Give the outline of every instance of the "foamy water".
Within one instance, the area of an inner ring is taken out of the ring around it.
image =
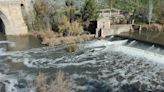
[[[101,40],[93,41],[81,44],[79,44],[80,50],[71,54],[64,51],[65,46],[55,47],[47,47],[35,49],[25,51],[3,52],[6,54],[0,55],[6,60],[11,60],[6,63],[7,65],[9,75],[3,74],[0,75],[0,78],[4,80],[6,78],[10,75],[12,75],[12,78],[8,79],[11,83],[11,85],[5,84],[7,89],[12,89],[13,85],[19,85],[19,79],[23,79],[27,81],[31,81],[35,78],[36,72],[32,72],[38,69],[43,69],[45,73],[48,73],[49,77],[55,71],[60,69],[66,72],[68,76],[74,79],[77,83],[76,84],[75,91],[90,92],[95,92],[90,89],[92,86],[96,91],[96,87],[95,82],[98,85],[105,85],[99,88],[105,89],[103,88],[106,87],[112,88],[114,92],[121,89],[125,90],[124,85],[129,84],[139,85],[141,86],[146,85],[145,92],[150,91],[154,91],[156,89],[163,89],[164,87],[162,84],[164,81],[163,77],[164,67],[163,68],[164,63],[164,59],[163,55],[159,53],[154,52],[163,49],[154,47],[156,46],[150,46],[147,50],[136,48],[135,49],[135,45],[139,43],[136,41],[132,41],[128,44],[128,40],[113,41]],[[27,87],[22,89],[18,87],[14,87],[15,92],[34,92],[35,88],[30,90],[29,84]],[[12,70],[11,66],[17,64],[18,69]],[[1,62],[0,65],[5,63],[6,62]],[[22,65],[27,68],[21,68]],[[87,82],[86,83],[79,84],[82,82]],[[108,92],[99,90],[101,91],[98,92]],[[19,78],[16,77],[19,75]],[[10,92],[10,90],[6,91]],[[124,91],[122,92],[128,92]]]

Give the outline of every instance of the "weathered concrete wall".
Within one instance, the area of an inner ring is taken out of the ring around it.
[[[100,37],[98,36],[101,35],[101,37],[105,38],[106,36],[117,35],[118,35],[124,32],[129,32],[130,28],[131,30],[131,25],[112,25],[111,24],[110,29],[106,29],[96,30],[96,37]]]
[[[24,35],[28,33],[27,27],[24,21],[22,14],[21,7],[22,1],[18,0],[0,0],[0,17],[2,20],[5,26],[5,34],[8,35]]]
[[[131,25],[126,24],[124,25],[112,25],[110,29],[107,34],[108,35],[116,35],[120,34],[124,32],[129,32],[131,28]]]
[[[106,36],[106,33],[109,29],[110,31],[111,24],[109,19],[107,18],[101,18],[103,19],[99,19],[97,22],[96,35],[96,37],[101,37],[99,36],[104,37]]]

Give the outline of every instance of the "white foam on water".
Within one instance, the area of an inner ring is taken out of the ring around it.
[[[0,55],[4,53],[6,50],[5,48],[0,48]]]
[[[15,85],[18,84],[17,80],[13,79],[9,79],[7,80],[11,83],[6,83],[5,81],[6,91],[7,92],[18,92],[17,87],[16,89]]]
[[[146,58],[147,60],[154,61],[158,63],[160,63],[164,64],[164,56],[160,54],[149,51],[144,50],[136,48],[124,46],[114,46],[112,50],[111,48],[112,51],[122,52],[131,56],[138,57]],[[110,46],[109,47],[110,49]]]
[[[131,42],[127,45],[130,46],[135,46],[133,45],[137,44],[137,40],[136,42],[135,40]]]
[[[36,50],[24,51],[11,52],[7,54],[15,61],[13,62],[23,62],[27,67],[38,68],[38,67],[43,68],[48,68],[52,67],[57,68],[61,68],[72,67],[77,66],[81,68],[88,66],[93,68],[103,66],[105,66],[96,71],[90,71],[89,68],[84,72],[71,75],[73,79],[78,79],[83,78],[87,79],[89,78],[91,74],[97,74],[99,79],[103,79],[107,82],[111,84],[115,87],[121,84],[123,84],[135,82],[140,81],[149,84],[147,85],[152,85],[149,81],[149,79],[152,79],[154,75],[156,79],[157,77],[156,72],[157,72],[159,68],[156,70],[155,65],[158,63],[163,65],[164,63],[164,56],[153,52],[140,49],[133,47],[124,46],[124,44],[128,41],[126,40],[116,41],[110,42],[112,41],[101,40],[97,40],[99,41],[95,41],[85,44],[84,48],[82,48],[82,53],[75,55],[74,54],[68,55],[64,55],[61,57],[54,59],[44,56],[37,58],[33,57],[33,55],[38,55],[45,53],[48,55],[50,54],[51,56],[51,50],[46,50],[40,49]],[[10,80],[11,79],[8,80],[12,82],[8,87],[10,89],[12,88],[14,84],[17,84],[17,81],[12,79]],[[116,77],[118,76],[115,74],[118,74],[124,78],[122,82],[118,81]],[[34,79],[33,76],[25,76],[27,77],[23,77],[27,80],[32,81],[31,79]],[[144,71],[145,64],[148,62],[150,70],[152,68],[151,73],[147,67]],[[139,72],[138,67],[142,68],[143,72],[141,74],[137,73]],[[0,79],[3,78],[7,78],[7,75],[4,75],[0,74]],[[131,77],[132,76],[136,77],[130,81],[125,78],[127,78]],[[76,89],[85,90],[86,90],[86,88],[82,86],[80,87]],[[27,91],[30,92],[35,92],[35,88],[31,88],[31,91]],[[118,59],[116,53],[119,52],[118,54],[119,58]],[[113,69],[109,70],[109,65]],[[151,62],[148,61],[154,61],[155,64]],[[99,72],[103,74],[99,76]],[[23,91],[19,91],[17,88],[17,92],[21,92]],[[119,68],[119,66],[121,66],[124,68]],[[85,58],[93,58],[91,59],[87,59]],[[130,71],[127,73],[128,69]],[[137,65],[137,64],[141,64],[142,65]],[[133,43],[135,42],[134,40]],[[32,56],[31,54],[32,51]],[[112,63],[114,62],[115,64]],[[132,66],[137,66],[135,67]]]
[[[87,46],[95,48],[97,46],[106,46],[107,48],[102,51],[108,51],[112,50],[110,51],[122,52],[131,56],[136,57],[146,58],[147,60],[154,61],[158,63],[160,63],[164,64],[164,55],[163,55],[150,51],[153,50],[159,51],[161,49],[156,49],[154,45],[151,46],[147,52],[147,50],[143,50],[138,48],[125,46],[122,45],[128,41],[126,40],[117,41],[109,42],[111,41],[99,40],[101,41],[97,41],[93,43],[92,42],[89,46],[88,44]],[[136,43],[136,41],[134,41],[130,44],[132,44]]]
[[[28,52],[15,52],[14,54],[8,53],[8,54],[12,55],[10,56],[13,60],[13,62],[23,62],[27,67],[31,67],[38,68],[38,67],[43,68],[57,67],[58,68],[63,67],[74,66],[78,66],[92,64],[96,64],[98,62],[103,62],[100,60],[83,60],[84,59],[89,56],[97,56],[102,53],[107,52],[113,51],[118,52],[122,52],[130,56],[137,57],[142,57],[147,59],[151,61],[156,61],[154,62],[163,63],[164,65],[164,56],[157,53],[136,48],[133,47],[123,46],[127,41],[128,40],[113,41],[113,42],[105,40],[99,40],[97,41],[93,41],[89,43],[85,44],[84,43],[84,48],[82,48],[82,50],[84,49],[91,48],[88,50],[84,50],[84,53],[79,55],[73,56],[75,57],[63,56],[59,58],[53,59],[52,59],[44,57],[37,59],[31,56],[30,55]],[[81,59],[84,61],[80,61]],[[135,42],[134,40],[133,43]],[[17,58],[12,58],[15,57]],[[43,51],[42,53],[44,53]],[[36,54],[38,54],[37,52]],[[48,55],[48,52],[47,53]]]
[[[155,49],[155,46],[153,45],[147,49],[150,51]]]
[[[0,44],[8,44],[10,45],[8,46],[15,47],[15,42],[7,41],[0,41]]]
[[[15,47],[15,42],[5,41],[0,41],[0,47],[2,43],[3,44],[8,44],[8,46],[13,47]],[[0,50],[0,55],[6,55],[6,48],[5,47],[1,47]]]
[[[109,37],[109,39],[113,39],[115,37],[113,35]]]
[[[17,87],[16,89],[15,85],[18,84],[17,80],[13,78],[11,77],[13,76],[10,76],[3,74],[0,73],[0,82],[4,83],[5,84],[5,88],[6,92],[18,92]]]
[[[1,73],[0,74],[0,81],[2,81],[2,79],[7,78],[7,75],[5,75]]]
[[[121,45],[125,44],[128,40],[112,41],[102,40],[97,40],[99,41],[94,41],[89,44],[87,44],[83,47],[88,48],[94,48],[102,46],[107,46],[112,45],[116,44],[114,45]]]

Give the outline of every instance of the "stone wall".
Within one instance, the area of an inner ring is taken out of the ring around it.
[[[96,31],[96,37],[100,37],[105,38],[106,36],[117,35],[118,35],[124,32],[129,32],[131,28],[131,25],[126,25],[128,24],[124,25],[112,25],[111,24],[110,29],[100,29],[102,30],[98,29]]]
[[[5,26],[5,34],[8,35],[24,35],[28,33],[27,27],[25,23],[23,18],[22,13],[21,7],[22,1],[18,0],[0,0],[0,17],[2,20]]]

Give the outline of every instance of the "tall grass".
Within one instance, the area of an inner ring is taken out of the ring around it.
[[[39,73],[39,74],[36,79],[36,82],[35,83],[37,88],[37,92],[74,92],[72,89],[72,84],[73,84],[71,80],[66,78],[65,77],[63,72],[61,71],[59,71],[56,75],[55,80],[51,80],[53,81],[49,83],[48,84],[45,77],[43,73]]]
[[[67,46],[66,51],[72,53],[72,52],[76,52],[78,49],[78,45],[76,44],[71,44]]]
[[[69,36],[76,36],[82,33],[83,32],[83,28],[81,24],[77,21],[70,22],[66,16],[63,16],[62,24],[61,22],[59,25],[59,32],[62,32],[64,34],[62,35]]]

